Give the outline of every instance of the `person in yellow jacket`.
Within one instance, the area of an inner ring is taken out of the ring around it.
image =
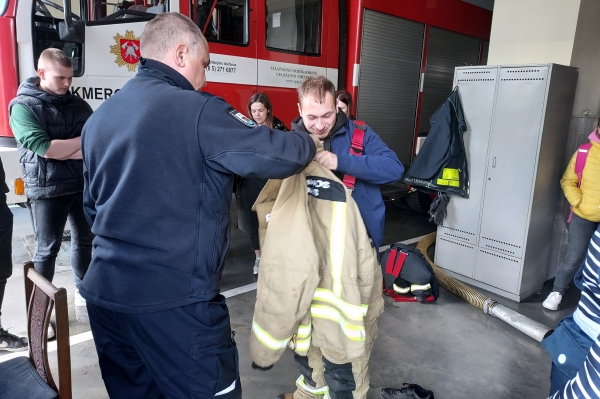
[[[577,152],[573,155],[567,168],[561,180],[561,185],[564,193],[572,208],[572,218],[569,225],[568,247],[564,260],[559,264],[552,292],[543,303],[543,307],[549,310],[557,310],[564,294],[584,260],[590,240],[597,228],[600,221],[600,119],[596,128],[589,136],[591,144],[580,183],[575,169]]]

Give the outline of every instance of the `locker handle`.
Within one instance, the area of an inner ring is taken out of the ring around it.
[[[495,168],[496,166],[496,157],[493,157],[492,162],[492,167]]]

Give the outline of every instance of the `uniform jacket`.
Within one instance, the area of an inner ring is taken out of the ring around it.
[[[9,192],[9,189],[6,183],[5,179],[6,179],[1,158],[0,159],[0,193],[5,194]]]
[[[405,175],[403,181],[410,186],[419,187],[425,192],[442,192],[468,198],[469,194],[469,183],[467,159],[463,138],[463,134],[467,127],[464,116],[458,89],[457,87],[438,109],[430,119],[431,128],[426,140],[418,155]]]
[[[325,149],[336,154],[338,158],[338,166],[336,172],[337,177],[342,178],[345,173],[355,177],[356,181],[352,196],[359,208],[362,217],[369,233],[378,248],[382,243],[385,217],[385,206],[380,193],[380,185],[392,183],[398,181],[402,176],[404,169],[397,156],[368,125],[364,137],[364,151],[360,157],[349,154],[350,146],[354,129],[354,122],[346,117],[345,113],[338,111],[336,123],[329,138],[324,141]],[[302,120],[299,116],[292,124],[292,130],[307,132]]]
[[[575,167],[577,152],[573,155],[560,182],[564,193],[568,201],[572,207],[573,212],[584,219],[594,222],[600,222],[600,143],[592,140],[592,146],[589,151],[585,166],[582,173],[581,187],[578,187],[578,177],[575,171]]]
[[[62,96],[53,95],[45,92],[39,88],[39,77],[33,77],[28,79],[19,87],[16,98],[9,103],[9,112],[13,105],[20,104],[30,109],[43,129],[48,135],[51,140],[63,140],[75,138],[80,136],[84,125],[92,112],[90,107],[85,101],[69,92]],[[21,170],[26,188],[26,196],[31,199],[41,199],[83,192],[83,164],[81,160],[56,160],[42,157],[18,143],[19,158]]]
[[[315,155],[315,146],[311,138],[303,134],[274,131],[265,126],[258,127],[219,97],[194,90],[189,81],[172,68],[154,60],[142,60],[138,74],[117,93],[104,102],[90,118],[83,131],[82,146],[85,170],[84,210],[94,233],[94,255],[80,292],[92,304],[122,312],[151,312],[209,300],[219,294],[220,278],[230,241],[230,211],[234,173],[244,177],[285,178],[304,169]]]
[[[250,341],[250,356],[258,366],[265,367],[275,364],[287,346],[305,356],[311,344],[319,347],[330,361],[344,363],[362,355],[365,349],[365,320],[378,317],[383,309],[381,270],[378,265],[376,250],[372,246],[358,209],[350,192],[334,174],[313,161],[304,171],[284,180],[270,180],[259,196],[254,207],[257,212],[262,253],[255,310]]]

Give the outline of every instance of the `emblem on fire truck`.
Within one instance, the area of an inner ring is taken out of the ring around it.
[[[117,55],[115,62],[120,67],[126,65],[130,72],[135,72],[141,55],[140,52],[140,38],[135,36],[134,32],[127,30],[125,36],[118,34],[114,37],[115,41],[115,45],[110,46],[111,50],[111,54]]]

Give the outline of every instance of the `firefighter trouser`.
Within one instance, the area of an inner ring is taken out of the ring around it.
[[[307,356],[293,355],[301,375],[297,382],[297,389],[294,395],[294,399],[366,399],[370,378],[368,367],[369,360],[378,329],[378,317],[366,321],[365,326],[366,333],[365,354],[349,363],[341,364],[335,364],[326,358],[318,347],[312,346],[309,350]]]

